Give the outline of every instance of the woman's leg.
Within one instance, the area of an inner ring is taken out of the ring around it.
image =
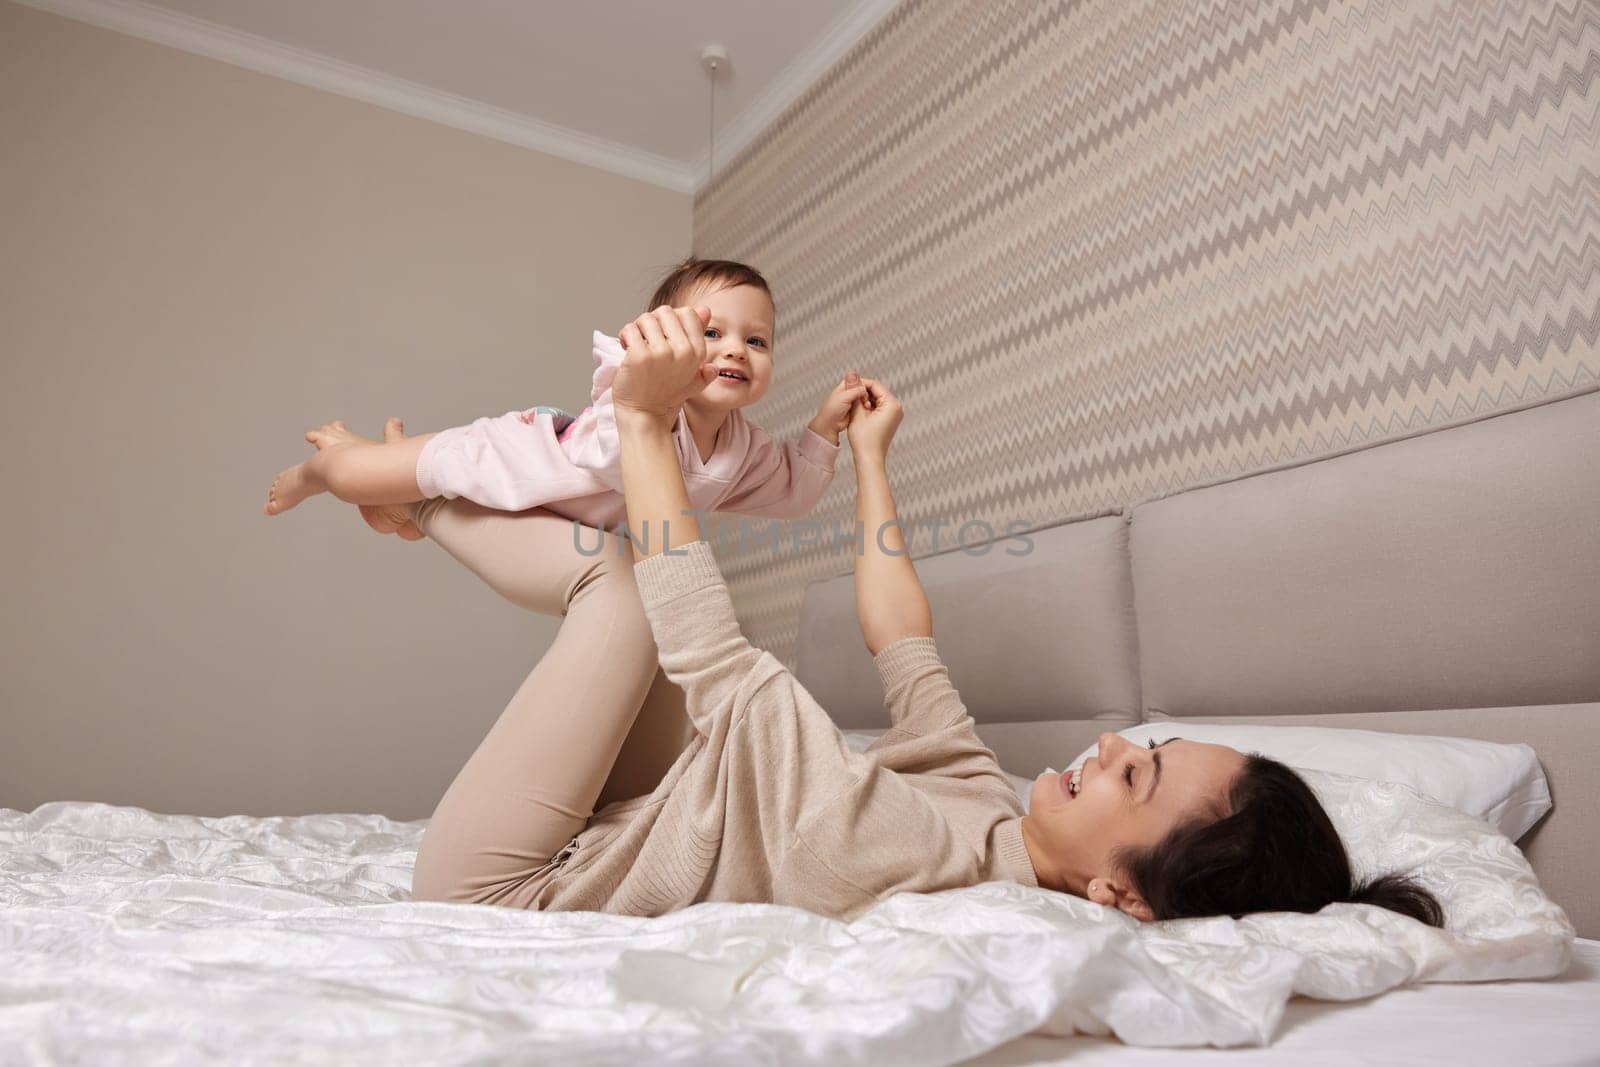
[[[508,601],[532,611],[557,614],[539,590],[547,577],[530,563],[526,550],[515,548],[520,522],[549,514],[538,510],[512,514],[479,507],[465,501],[434,500],[390,508],[362,510],[387,513],[375,523],[370,515],[367,520],[376,528],[420,538],[425,535],[416,527],[416,519],[426,511],[442,547]],[[684,694],[656,665],[658,657],[652,637],[648,656],[654,675],[632,726],[595,803],[596,807],[652,792],[686,745],[690,734]],[[603,554],[611,563],[632,562],[629,555],[616,556],[616,539],[608,535],[603,542]],[[386,428],[386,440],[404,439],[400,421],[392,418]],[[582,543],[592,552],[596,531],[585,529]]]
[[[682,752],[689,738],[690,731],[683,689],[669,680],[659,666],[632,727],[625,740],[596,802],[597,809],[613,802],[646,795],[653,791]]]
[[[633,581],[631,552],[612,535],[604,535],[601,552],[591,556],[577,551],[571,521],[543,510],[514,513],[497,512],[466,501],[435,498],[412,508],[418,528],[505,597],[527,609],[566,617],[556,638],[441,799],[421,843],[413,884],[413,897],[527,906],[532,894],[525,883],[584,826],[658,672],[656,648]],[[655,704],[671,708],[670,694],[658,692]],[[585,531],[584,547],[592,547],[594,531]]]

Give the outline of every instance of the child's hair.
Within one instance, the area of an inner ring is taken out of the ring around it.
[[[722,283],[720,287],[752,286],[761,290],[771,299],[771,290],[765,278],[753,268],[737,261],[717,259],[698,259],[691,255],[673,268],[661,281],[645,310],[647,312],[664,305],[675,306],[678,300],[703,282]]]

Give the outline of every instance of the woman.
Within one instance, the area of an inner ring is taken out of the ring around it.
[[[1333,901],[1376,902],[1437,925],[1438,907],[1421,888],[1394,876],[1355,888],[1342,844],[1308,788],[1287,767],[1226,748],[1182,740],[1143,750],[1110,733],[1080,776],[1045,775],[1035,782],[1027,816],[952,687],[934,644],[928,602],[905,551],[886,472],[886,454],[903,412],[890,391],[868,379],[871,402],[857,405],[847,429],[857,476],[857,515],[865,532],[855,567],[858,619],[884,685],[892,726],[865,754],[852,754],[824,711],[774,657],[745,641],[714,558],[691,511],[670,432],[679,407],[706,383],[704,335],[691,308],[661,308],[635,319],[620,335],[629,353],[614,383],[629,528],[634,532],[632,582],[610,536],[596,557],[577,553],[568,522],[536,512],[490,518],[432,500],[412,511],[417,526],[519,604],[568,616],[555,643],[447,791],[423,839],[414,879],[415,898],[654,916],[701,901],[773,901],[848,920],[895,891],[933,891],[1001,879],[1073,893],[1142,919],[1283,909],[1313,911]],[[687,748],[657,741],[656,757],[677,756],[652,788],[651,744],[629,740],[633,759],[617,759],[630,729],[660,737],[680,706],[694,728]],[[570,559],[559,578],[536,590],[518,586],[516,561],[533,553]],[[592,811],[596,799],[640,792]]]

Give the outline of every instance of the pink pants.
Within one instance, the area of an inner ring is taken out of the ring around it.
[[[651,792],[685,746],[688,734],[683,692],[660,672],[656,647],[634,583],[632,551],[612,534],[584,528],[580,545],[589,553],[600,538],[602,550],[589,556],[577,549],[572,521],[541,509],[512,513],[488,509],[463,499],[434,498],[411,506],[413,518],[425,534],[512,603],[543,614],[566,616],[558,635],[441,798],[421,842],[413,879],[413,898],[529,906],[540,869],[581,830],[598,805]]]

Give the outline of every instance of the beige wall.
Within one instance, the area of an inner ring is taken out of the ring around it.
[[[0,806],[27,809],[50,800],[94,800],[201,814],[367,811],[422,818],[550,640],[555,624],[505,605],[436,547],[369,535],[349,506],[321,497],[276,520],[260,514],[271,475],[306,452],[302,431],[337,416],[370,433],[391,413],[422,431],[538,403],[581,405],[587,398],[589,330],[614,329],[634,313],[661,269],[690,248],[689,197],[0,1],[0,355],[0,464],[8,496],[0,549],[6,591],[0,610]]]
[[[896,437],[895,498],[916,557],[953,547],[962,524],[1046,526],[1217,481],[1581,393],[1600,385],[1600,84],[1594,75],[1600,4],[1534,0],[1520,4],[1331,4],[1262,0],[1245,16],[1227,0],[943,3],[905,0],[725,167],[695,204],[696,249],[757,263],[775,286],[782,372],[752,415],[775,434],[798,431],[835,375],[852,362],[898,391],[908,414]],[[828,546],[719,557],[750,640],[782,659],[792,654],[806,582],[850,570],[849,556]],[[811,516],[828,532],[853,525],[853,471],[847,462]]]

